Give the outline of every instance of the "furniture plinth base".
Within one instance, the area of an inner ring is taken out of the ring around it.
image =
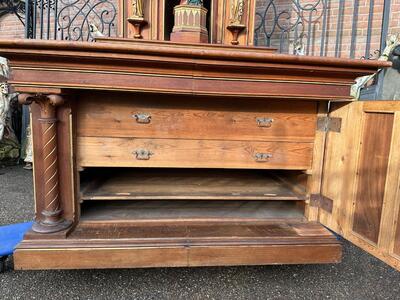
[[[169,267],[219,266],[248,265],[298,264],[308,264],[337,263],[341,261],[341,246],[337,244],[323,244],[319,245],[265,245],[243,246],[227,246],[203,247],[199,246],[191,247],[180,246],[176,247],[132,247],[115,249],[111,246],[106,248],[89,248],[88,244],[86,248],[71,247],[66,249],[61,245],[57,248],[18,249],[15,254],[15,269],[23,270],[46,269],[87,269],[122,268]]]
[[[61,220],[63,221],[52,223],[46,223],[39,221],[34,223],[32,227],[32,230],[37,233],[41,233],[43,234],[59,232],[64,230],[68,228],[72,225],[72,222],[68,220]]]
[[[225,222],[181,221],[171,222],[167,220],[160,222],[145,220],[132,220],[110,221],[84,220],[65,238],[48,235],[33,234],[26,236],[23,242],[18,246],[14,255],[15,269],[78,269],[168,267],[215,266],[252,265],[332,263],[338,263],[341,259],[341,243],[327,230],[319,224],[302,221],[270,221],[266,222],[234,221]]]

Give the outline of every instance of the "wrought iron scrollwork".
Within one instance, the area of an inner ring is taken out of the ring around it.
[[[111,36],[114,32],[115,22],[117,11],[115,6],[110,0],[99,0],[95,1],[87,0],[84,1],[80,0],[67,1],[69,0],[59,0],[59,5],[62,7],[57,15],[58,29],[60,32],[60,38],[66,40],[72,40],[76,41],[83,40],[90,41],[94,39],[93,33],[90,29],[91,24],[96,26],[96,29],[106,36]]]
[[[0,18],[8,14],[14,14],[20,20],[22,24],[24,24],[25,12],[25,1],[21,0],[3,0],[1,1],[0,2]]]
[[[53,39],[57,39],[77,41],[91,41],[96,37],[101,35],[108,36],[112,36],[116,35],[115,23],[117,14],[117,10],[112,0],[27,0],[25,17],[28,21],[25,29],[27,38]]]
[[[290,44],[292,44],[292,52],[296,51],[296,45],[301,45],[304,51],[308,54],[310,49],[311,40],[313,32],[313,26],[320,23],[326,14],[327,7],[326,1],[322,0],[309,1],[303,5],[302,0],[292,0],[284,2],[277,0],[270,0],[265,3],[264,9],[256,11],[255,45],[277,46],[280,52],[288,52]]]

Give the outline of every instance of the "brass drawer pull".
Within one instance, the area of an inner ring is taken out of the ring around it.
[[[135,154],[137,160],[149,160],[150,158],[154,153],[148,150],[144,149],[139,149],[133,152],[133,154]]]
[[[258,162],[268,162],[271,157],[272,159],[272,154],[268,153],[256,153],[254,156],[255,161]]]
[[[150,114],[142,113],[138,113],[131,116],[134,118],[135,118],[137,123],[144,124],[149,124],[151,121],[151,116]]]
[[[261,117],[257,117],[256,120],[258,126],[261,127],[270,128],[272,125],[273,119],[271,118]]]

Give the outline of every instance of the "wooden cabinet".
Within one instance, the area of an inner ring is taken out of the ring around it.
[[[389,64],[385,62],[304,57],[276,54],[267,49],[112,39],[105,39],[93,44],[41,41],[0,41],[0,54],[10,59],[13,71],[10,81],[23,103],[30,104],[34,142],[34,168],[36,223],[15,252],[16,269],[108,268],[321,263],[335,263],[341,260],[341,244],[326,226],[394,267],[399,269],[400,246],[399,209],[399,121],[400,103],[387,101],[353,102],[349,95],[350,87],[356,77],[369,74]]]

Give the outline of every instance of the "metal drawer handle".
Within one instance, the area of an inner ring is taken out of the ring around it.
[[[154,153],[149,150],[143,149],[139,149],[133,152],[133,154],[135,154],[137,160],[149,160],[150,158]]]
[[[150,114],[142,113],[138,113],[131,116],[134,118],[135,118],[137,123],[144,124],[149,124],[151,121],[151,116]]]
[[[258,126],[261,127],[270,128],[272,125],[273,119],[271,118],[261,117],[257,117],[256,120]]]
[[[268,153],[256,153],[254,156],[255,161],[258,162],[268,162],[271,157],[272,159],[272,154]]]

